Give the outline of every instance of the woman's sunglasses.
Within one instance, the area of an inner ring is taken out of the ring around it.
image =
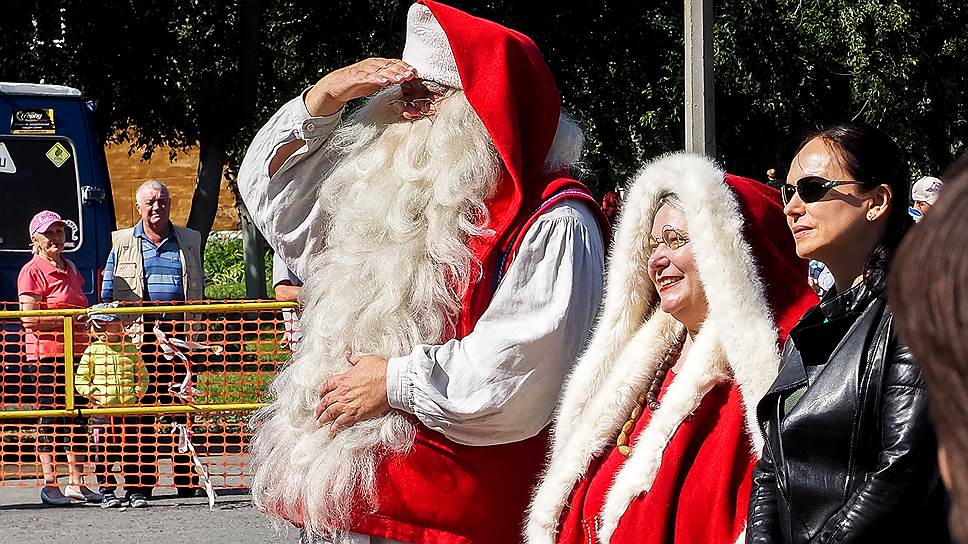
[[[828,180],[819,176],[806,176],[797,180],[795,184],[784,184],[781,189],[781,196],[784,206],[788,205],[796,193],[804,203],[811,203],[816,202],[823,198],[829,190],[837,186],[855,184],[863,184],[864,182],[855,180],[843,181]]]

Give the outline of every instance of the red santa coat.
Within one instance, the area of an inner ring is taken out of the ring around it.
[[[503,269],[532,219],[555,203],[568,199],[588,201],[591,209],[598,209],[586,187],[561,172],[549,176],[543,169],[559,123],[560,98],[551,73],[534,42],[522,34],[430,0],[421,0],[432,12],[447,35],[467,99],[486,127],[502,160],[505,173],[495,195],[487,202],[493,236],[472,239],[471,248],[482,268],[482,276],[463,297],[462,310],[454,337],[459,339],[469,333],[490,302]],[[356,511],[351,531],[407,542],[435,544],[508,544],[521,541],[526,508],[548,449],[547,432],[518,443],[483,447],[458,444],[414,421],[417,432],[412,450],[389,458],[377,469],[378,509],[374,512]]]
[[[634,498],[621,518],[612,537],[612,542],[660,543],[732,543],[742,533],[745,521],[745,504],[749,497],[752,471],[755,460],[744,424],[742,400],[738,387],[729,382],[718,384],[705,395],[697,410],[681,424],[665,449],[656,479],[649,491]],[[557,542],[564,544],[583,544],[597,541],[601,510],[615,477],[627,460],[615,447],[592,462],[585,477],[577,483],[563,516]],[[646,409],[629,438],[633,449],[641,433],[651,420],[652,413]],[[666,387],[672,378],[671,372],[667,377]]]
[[[633,185],[621,217],[609,268],[604,311],[589,347],[569,379],[556,422],[551,462],[534,497],[526,535],[530,543],[654,542],[725,543],[743,539],[752,467],[764,443],[755,421],[755,404],[771,385],[779,364],[779,346],[805,310],[817,302],[806,282],[806,264],[796,256],[777,191],[755,181],[727,175],[707,160],[684,153],[660,158],[643,170]],[[667,377],[657,410],[641,417],[632,435],[630,458],[626,459],[615,451],[615,440],[641,392],[648,390],[665,353],[682,332],[682,325],[658,308],[659,298],[647,274],[646,248],[657,201],[664,193],[675,193],[682,203],[700,278],[705,288],[710,311],[677,375]]]

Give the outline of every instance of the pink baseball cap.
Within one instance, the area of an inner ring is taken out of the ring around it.
[[[55,212],[47,210],[39,212],[31,219],[29,226],[29,232],[30,236],[40,232],[45,232],[53,226],[58,223],[66,227],[66,224],[59,214]]]

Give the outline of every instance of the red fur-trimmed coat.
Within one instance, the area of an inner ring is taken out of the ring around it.
[[[588,348],[568,380],[555,427],[551,461],[531,504],[526,539],[533,544],[564,542],[734,542],[741,539],[745,525],[751,467],[764,445],[755,418],[755,405],[773,382],[779,363],[778,344],[816,299],[805,283],[806,264],[795,255],[793,240],[787,229],[778,192],[753,180],[727,175],[711,161],[682,153],[661,157],[646,167],[636,178],[620,218],[609,265],[604,310]],[[619,433],[641,392],[647,391],[667,349],[674,343],[683,326],[658,308],[658,296],[648,276],[646,250],[658,199],[671,192],[680,200],[709,307],[708,315],[675,377],[667,384],[658,409],[640,422],[629,459],[608,467],[612,473],[596,516],[574,511],[589,505],[578,498],[603,462],[607,464]],[[589,526],[578,539],[565,537],[583,522]]]

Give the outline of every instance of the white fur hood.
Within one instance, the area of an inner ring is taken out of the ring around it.
[[[526,533],[528,543],[547,544],[555,542],[560,515],[576,482],[583,477],[590,462],[611,444],[633,408],[638,394],[648,389],[667,349],[675,342],[683,326],[658,308],[658,296],[648,276],[646,248],[658,200],[664,193],[675,193],[682,204],[701,281],[705,287],[710,311],[682,367],[665,394],[663,402],[639,436],[628,461],[622,466],[604,502],[599,537],[607,543],[633,497],[649,490],[658,471],[664,449],[682,421],[698,407],[703,396],[718,383],[732,378],[737,383],[745,405],[746,425],[756,454],[764,443],[756,423],[755,405],[773,383],[779,363],[777,326],[769,308],[781,308],[782,317],[789,316],[782,301],[768,301],[768,289],[744,227],[750,207],[743,199],[755,200],[753,206],[777,216],[778,197],[772,189],[752,186],[757,182],[725,175],[714,163],[694,155],[680,153],[663,156],[643,168],[632,185],[619,222],[610,260],[603,311],[587,350],[579,360],[566,385],[556,421],[551,461],[533,500]],[[792,279],[774,277],[775,266],[767,264],[768,274],[778,281]],[[798,258],[786,264],[796,269]]]

